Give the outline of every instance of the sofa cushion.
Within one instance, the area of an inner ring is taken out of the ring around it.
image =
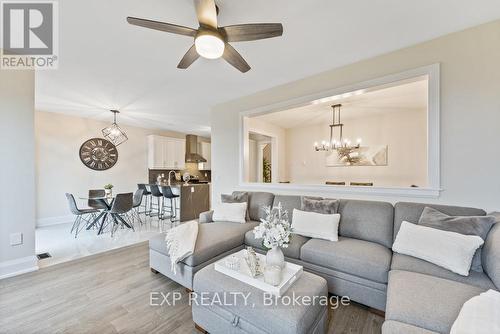
[[[488,233],[495,222],[495,217],[491,216],[449,216],[433,208],[425,207],[418,222],[419,225],[435,228],[441,230],[454,232],[466,235],[474,235],[478,236],[485,241],[487,237]],[[481,264],[481,247],[475,253],[472,263],[471,270],[480,272],[484,271]]]
[[[438,334],[437,332],[431,331],[418,327],[407,324],[401,322],[390,320],[388,320],[383,323],[382,330],[382,334],[403,334],[401,333],[408,334]]]
[[[300,252],[301,248],[306,242],[311,239],[300,235],[292,235],[290,242],[287,248],[282,248],[283,254],[284,252],[285,257],[297,259],[301,258],[300,257]],[[267,249],[262,245],[262,239],[256,239],[254,236],[253,231],[248,231],[245,235],[245,244],[254,248],[259,249],[267,253]]]
[[[485,271],[499,290],[500,290],[500,222],[496,221],[498,222],[492,227],[483,247],[482,252],[482,263],[484,271]],[[498,216],[497,219],[500,219]]]
[[[352,238],[375,242],[390,248],[392,245],[393,237],[392,233],[394,224],[393,217],[394,209],[392,203],[372,201],[348,200],[341,200],[338,211],[341,215],[341,220],[340,224],[339,235]]]
[[[389,279],[387,295],[386,320],[394,320],[440,333],[449,333],[452,325],[457,317],[464,302],[484,291],[483,289],[454,281],[413,272],[395,270],[391,270],[389,274]]]
[[[195,247],[194,253],[181,262],[193,267],[203,263],[227,251],[243,245],[246,232],[252,229],[259,224],[256,222],[248,222],[244,224],[238,224],[227,222],[212,222],[214,223],[199,224],[198,236]],[[168,256],[165,239],[165,234],[163,233],[150,239],[149,244],[151,249]]]
[[[256,221],[260,221],[265,215],[262,209],[265,206],[273,206],[274,194],[266,192],[248,192],[248,211],[250,220]],[[244,193],[240,191],[233,191],[233,195]]]
[[[453,206],[439,205],[405,202],[397,202],[394,207],[394,226],[393,237],[395,238],[403,221],[406,221],[417,224],[425,207],[430,207],[450,216],[483,216],[487,213],[484,210],[473,208]]]
[[[276,207],[280,202],[283,208],[283,209],[287,211],[289,222],[291,223],[293,219],[292,218],[293,209],[300,209],[301,205],[301,198],[300,196],[288,195],[276,195],[274,198],[273,207]]]
[[[221,202],[224,203],[240,203],[244,202],[247,203],[246,220],[248,221],[250,220],[248,210],[248,193],[244,192],[245,193],[231,194],[221,194]]]
[[[419,258],[435,264],[464,276],[468,277],[473,257],[477,250],[485,242],[479,236],[463,235],[458,233],[445,231],[440,230],[407,222],[403,222],[394,242],[392,249],[395,253],[403,254]]]
[[[388,273],[390,266],[392,252],[387,248],[377,243],[361,240],[343,237],[339,237],[339,241],[335,242],[317,239],[311,239],[302,246],[300,253],[301,260],[317,265],[329,268],[381,283],[386,283]]]
[[[460,282],[486,289],[495,288],[495,286],[488,276],[484,273],[470,271],[469,276],[464,276],[456,274],[446,269],[426,261],[411,256],[394,253],[392,259],[391,270],[402,270],[425,274]]]
[[[301,198],[301,206],[300,210],[305,211],[314,212],[322,214],[337,214],[339,205],[340,204],[338,200],[334,199],[319,199],[305,196]]]

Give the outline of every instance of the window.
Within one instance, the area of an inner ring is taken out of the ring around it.
[[[437,196],[439,192],[439,66],[433,65],[422,68],[321,94],[317,96],[302,99],[299,103],[284,103],[285,106],[275,107],[271,106],[265,110],[251,111],[241,114],[242,130],[241,142],[242,156],[241,183],[247,186],[260,186],[287,189],[330,189],[347,192],[413,193],[418,192],[424,196]]]

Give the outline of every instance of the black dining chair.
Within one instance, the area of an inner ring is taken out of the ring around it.
[[[160,218],[162,210],[162,206],[161,205],[163,202],[163,195],[158,186],[156,185],[150,185],[151,197],[152,195],[150,210],[149,216],[153,216],[156,215]],[[155,205],[156,207],[156,213],[154,213],[155,209]],[[155,197],[156,201],[153,201]]]
[[[167,199],[170,201],[170,221],[174,221],[177,216],[176,199],[180,197],[180,196],[175,194],[172,192],[172,188],[169,186],[161,186],[161,191],[163,195],[163,202],[161,218],[163,219],[165,210],[165,207],[164,200]]]
[[[139,189],[143,190],[143,197],[145,197],[144,206],[144,211],[141,213],[145,213],[147,214],[150,212],[150,208],[148,211],[148,204],[151,205],[151,193],[148,189],[146,184],[137,184],[138,188]]]
[[[82,209],[78,208],[77,204],[73,195],[68,193],[65,194],[69,205],[70,210],[76,217],[70,232],[71,233],[75,232],[75,238],[77,238],[78,233],[88,224],[92,224],[92,219],[96,217],[96,213],[99,213],[99,210],[92,208],[88,208]],[[85,225],[80,228],[81,221],[85,222]]]
[[[120,193],[122,194],[117,194],[109,211],[110,216],[113,220],[111,231],[111,237],[114,233],[119,226],[130,228],[134,230],[133,224],[125,220],[124,217],[127,218],[127,214],[132,210],[133,206],[133,193]]]
[[[105,190],[103,189],[95,189],[93,190],[89,190],[88,193],[88,198],[89,196],[88,202],[88,206],[95,209],[102,210],[107,209],[106,205],[101,202],[101,201],[93,199],[91,198],[100,198],[105,197]]]

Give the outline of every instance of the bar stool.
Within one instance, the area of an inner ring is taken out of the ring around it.
[[[154,208],[154,201],[153,197],[156,198],[156,209],[159,219],[161,219],[162,208],[161,204],[163,203],[163,195],[158,186],[156,185],[150,185],[151,197],[152,195],[151,202],[149,216],[152,216],[156,214],[154,212],[153,214]]]
[[[131,212],[132,220],[133,224],[136,218],[142,226],[143,223],[140,217],[140,211],[139,211],[142,201],[144,190],[142,189],[137,189],[133,196],[133,208]]]
[[[137,184],[138,188],[138,189],[143,190],[143,195],[141,196],[145,196],[144,207],[144,211],[142,212],[138,211],[138,214],[142,213],[149,214],[151,211],[151,192],[147,189],[146,184]],[[148,212],[148,202],[150,205],[150,209]]]
[[[161,191],[163,195],[163,199],[167,198],[170,202],[170,220],[173,222],[177,216],[176,199],[180,197],[179,195],[173,194],[172,190],[170,186],[161,186]],[[162,220],[163,218],[163,214],[165,210],[165,205],[163,205],[162,214]]]

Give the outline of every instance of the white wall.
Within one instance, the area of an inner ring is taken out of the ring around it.
[[[102,137],[101,129],[110,124],[89,119],[75,117],[49,112],[35,112],[36,149],[36,209],[37,225],[46,225],[56,223],[65,222],[72,219],[65,196],[66,192],[72,193],[77,197],[86,195],[89,189],[101,189],[105,184],[110,183],[114,185],[113,192],[134,192],[137,188],[137,183],[146,183],[148,179],[147,150],[147,135],[154,134],[175,137],[184,138],[185,134],[132,127],[120,125],[127,134],[129,140],[118,146],[119,159],[113,168],[105,171],[94,171],[83,165],[79,157],[79,148],[84,141],[93,137]],[[79,201],[83,205],[85,201]]]
[[[35,255],[35,167],[34,154],[35,150],[34,129],[34,72],[25,70],[0,70],[0,185],[2,193],[0,197],[0,278],[38,269]],[[10,237],[11,233],[23,233],[23,244],[14,246],[10,246]]]
[[[259,165],[258,158],[259,157],[258,150],[259,150],[258,143],[257,141],[250,139],[249,140],[248,162],[248,178],[249,182],[257,182],[258,178]]]
[[[212,110],[211,117],[213,152],[213,196],[218,197],[221,193],[239,189],[238,170],[233,166],[239,158],[239,111],[249,110],[332,89],[345,86],[436,63],[441,63],[441,184],[443,191],[438,199],[411,197],[402,198],[383,196],[343,196],[393,201],[404,200],[434,202],[481,207],[489,210],[500,209],[500,147],[500,62],[500,20],[483,25],[384,55],[329,71],[217,106]],[[310,194],[342,197],[334,189],[327,191],[309,191]]]
[[[271,166],[272,170],[271,177],[272,175],[272,182],[278,182],[286,180],[287,177],[286,172],[286,133],[285,129],[268,122],[265,122],[256,118],[246,118],[244,126],[244,138],[249,138],[249,132],[252,132],[268,136],[272,138],[272,158],[274,159]],[[246,169],[245,170],[246,180],[250,180],[249,175],[249,154],[248,141],[245,139],[244,148],[244,156]]]
[[[287,168],[287,173],[292,183],[307,184],[324,184],[328,181],[361,182],[373,182],[374,186],[387,187],[395,186],[400,187],[409,187],[410,185],[427,186],[427,118],[425,109],[409,109],[387,112],[372,110],[375,114],[354,118],[344,119],[344,138],[349,138],[354,142],[357,138],[362,137],[364,146],[375,146],[388,145],[388,166],[368,166],[326,167],[326,152],[316,152],[313,148],[314,141],[328,140],[330,128],[325,124],[306,127],[291,128],[286,130]]]

